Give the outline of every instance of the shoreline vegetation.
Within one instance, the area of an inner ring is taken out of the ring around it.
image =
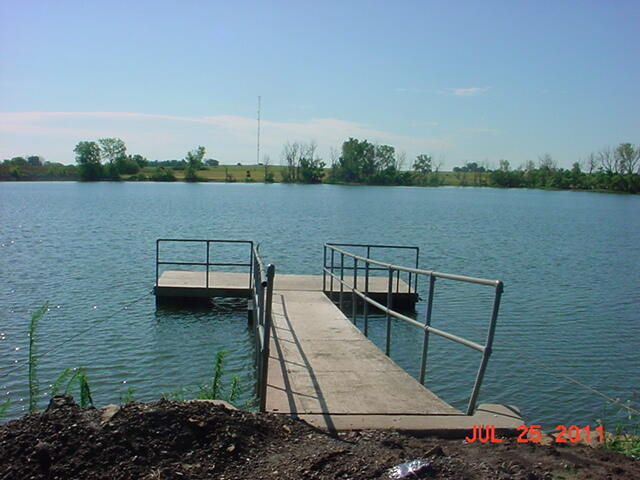
[[[571,169],[560,168],[549,154],[541,155],[536,162],[530,160],[514,169],[508,160],[499,159],[497,167],[485,162],[468,162],[452,171],[442,171],[442,160],[434,160],[430,154],[421,154],[410,162],[403,152],[397,153],[394,147],[351,138],[343,143],[340,150],[331,149],[330,167],[318,156],[316,143],[288,142],[283,146],[280,165],[273,165],[269,156],[264,156],[262,163],[249,165],[222,165],[217,159],[205,158],[206,150],[201,146],[187,153],[183,160],[150,161],[138,154],[127,154],[125,142],[116,138],[104,138],[97,141],[82,141],[75,146],[76,166],[49,162],[39,156],[17,157],[4,160],[0,165],[0,181],[117,181],[282,183],[405,186],[462,186],[510,188],[525,188],[625,193],[640,194],[640,147],[624,142],[613,148],[605,148],[573,163]]]

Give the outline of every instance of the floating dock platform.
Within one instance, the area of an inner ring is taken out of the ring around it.
[[[214,272],[204,272],[177,270],[166,270],[160,275],[154,293],[160,304],[178,298],[214,298],[218,297],[237,298],[250,298],[251,294],[250,276],[246,273]],[[305,291],[322,292],[338,301],[340,294],[340,287],[339,282],[331,282],[329,278],[324,279],[323,289],[323,275],[307,275],[285,274],[278,273],[274,279],[274,290],[287,291]],[[392,304],[396,309],[407,310],[413,309],[419,298],[417,294],[402,278],[393,280]],[[369,277],[368,293],[371,298],[383,304],[387,304],[388,277],[373,277]],[[343,302],[350,303],[352,296],[351,292],[343,288]],[[343,280],[348,283],[353,283],[353,277],[344,275]],[[364,279],[360,277],[360,286],[364,289]]]

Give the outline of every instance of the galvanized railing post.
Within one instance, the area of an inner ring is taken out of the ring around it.
[[[269,264],[267,268],[267,281],[265,298],[263,342],[262,357],[262,362],[260,378],[260,411],[263,412],[266,410],[266,396],[268,376],[268,365],[270,349],[270,333],[272,321],[272,309],[273,283],[275,272],[275,265]]]
[[[254,244],[251,240],[249,244],[250,248],[250,255],[251,259],[250,263],[249,282],[249,288],[251,288],[251,283],[254,279],[254,275],[253,275],[255,264],[255,253]]]
[[[416,255],[415,268],[418,269],[419,269],[419,247],[416,247]],[[418,274],[415,275],[414,284],[414,293],[417,294],[418,282]]]
[[[425,317],[425,324],[424,333],[422,354],[420,376],[420,383],[424,385],[426,374],[426,366],[428,350],[429,334],[429,328],[431,324],[434,292],[436,277],[429,275],[429,286],[427,306]]]
[[[156,240],[156,277],[155,286],[158,287],[159,277],[159,248],[160,240]]]
[[[327,247],[325,243],[323,246],[323,292],[326,292],[326,278],[327,258]]]
[[[330,297],[332,301],[333,301],[335,297],[334,292],[334,287],[333,289],[334,283],[334,257],[335,251],[332,246],[331,251],[331,267],[330,272],[331,270],[330,286],[330,290],[331,294]]]
[[[354,273],[353,280],[354,282],[352,288],[352,322],[357,326],[357,299],[358,297],[355,292],[357,288],[358,262],[356,258],[354,258]]]
[[[390,356],[391,340],[391,317],[388,311],[392,309],[393,287],[393,270],[389,266],[388,281],[387,301],[386,305],[387,309],[386,314],[386,341],[385,352],[387,356]]]
[[[206,289],[209,289],[209,273],[210,253],[210,245],[208,239],[206,242],[206,272],[205,285]]]
[[[368,338],[368,308],[369,302],[364,300],[363,310],[364,324],[364,335]],[[368,260],[365,264],[365,295],[368,299],[369,293],[369,264]]]
[[[343,305],[344,279],[344,253],[341,253],[340,277],[341,282],[340,283],[339,303],[339,307],[341,311],[343,309]]]
[[[472,393],[467,410],[467,415],[472,415],[475,409],[477,399],[488,361],[492,351],[492,346],[501,298],[503,291],[503,283],[498,281],[495,288],[495,294],[490,325],[487,334],[487,338],[480,366],[478,370]]]

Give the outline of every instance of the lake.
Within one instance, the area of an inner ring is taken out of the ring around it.
[[[50,308],[38,328],[39,376],[45,406],[48,388],[64,368],[86,366],[94,400],[100,405],[119,401],[131,386],[136,400],[151,401],[182,388],[194,388],[211,376],[215,352],[226,350],[225,383],[238,374],[242,388],[240,401],[250,401],[253,394],[252,340],[244,312],[157,310],[151,291],[154,282],[155,240],[161,238],[251,239],[259,242],[262,256],[282,273],[321,274],[323,242],[378,243],[419,246],[421,268],[501,280],[506,284],[492,355],[480,396],[481,403],[507,403],[519,406],[527,423],[539,423],[552,431],[557,424],[594,425],[596,418],[621,419],[620,407],[608,405],[602,397],[568,380],[566,376],[638,408],[640,360],[640,196],[480,188],[355,187],[320,185],[101,183],[0,183],[0,399],[11,397],[8,417],[20,416],[28,406],[27,371],[28,325],[31,314],[47,300]],[[490,307],[490,289],[457,286],[439,282],[432,325],[483,343]],[[439,338],[431,339],[427,386],[459,409],[465,407],[479,362],[479,353]],[[420,334],[415,328],[395,322],[391,357],[414,376],[419,371]],[[372,320],[372,340],[382,345],[384,329],[381,318]]]

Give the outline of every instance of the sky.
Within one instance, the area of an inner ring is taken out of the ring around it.
[[[124,140],[130,154],[140,154],[152,160],[179,159],[201,144],[207,148],[207,156],[226,164],[256,164],[258,96],[261,100],[260,162],[268,154],[271,164],[280,164],[283,145],[289,141],[316,142],[320,156],[328,163],[349,137],[392,146],[406,154],[408,168],[417,154],[428,153],[446,170],[473,161],[495,166],[500,158],[516,166],[548,154],[565,169],[590,153],[623,142],[640,143],[640,1],[336,1],[137,1],[0,0],[0,159],[37,154],[51,162],[75,163],[74,148],[77,142],[115,136]]]

